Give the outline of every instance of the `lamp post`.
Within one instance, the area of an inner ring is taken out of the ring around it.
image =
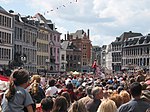
[[[24,65],[24,64],[26,61],[27,60],[25,56],[21,56],[21,60],[23,63],[23,67]]]
[[[79,72],[81,68],[80,67],[81,62],[78,62],[78,72]]]

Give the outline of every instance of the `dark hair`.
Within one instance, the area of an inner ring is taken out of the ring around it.
[[[91,96],[92,86],[87,86],[86,89],[86,94],[89,96]]]
[[[56,80],[52,79],[50,80],[49,81],[49,86],[51,87],[55,85],[55,81]]]
[[[62,92],[61,96],[64,96],[66,99],[68,103],[68,108],[71,104],[71,100],[70,95],[67,91],[63,92]]]
[[[46,98],[42,99],[41,104],[42,110],[49,111],[53,109],[53,105],[54,103],[52,99],[53,98],[48,97],[50,98]]]
[[[130,92],[133,97],[140,96],[142,91],[142,87],[140,83],[138,82],[133,82],[130,87]]]
[[[67,101],[65,97],[61,96],[60,96],[55,99],[54,108],[54,112],[67,112],[67,107],[68,109],[67,105]]]
[[[29,78],[29,72],[24,69],[21,68],[19,69],[14,70],[10,77],[11,78],[8,92],[6,93],[6,97],[8,100],[12,99],[16,92],[15,86],[18,86],[27,82],[28,82]]]
[[[69,90],[73,90],[73,84],[69,82],[66,86],[67,89]]]

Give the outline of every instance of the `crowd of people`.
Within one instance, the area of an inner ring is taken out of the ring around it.
[[[111,76],[104,78],[92,75],[85,74],[77,75],[73,75],[47,76],[42,76],[37,74],[29,75],[29,72],[24,69],[21,68],[14,70],[10,77],[9,88],[6,90],[1,91],[0,95],[1,111],[4,112],[150,112],[150,75],[143,74],[142,70],[137,71],[137,73],[132,75],[125,74],[118,76]]]

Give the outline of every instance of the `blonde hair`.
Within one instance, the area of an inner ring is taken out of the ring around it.
[[[126,91],[124,90],[120,92],[120,95],[122,99],[123,103],[123,104],[129,102],[130,100],[130,94]]]
[[[82,101],[75,101],[71,106],[68,112],[88,112],[85,106]]]
[[[33,96],[38,94],[39,90],[39,86],[41,78],[39,75],[33,75],[31,79],[31,84],[32,82],[31,86],[30,91]]]
[[[37,83],[40,83],[41,79],[40,75],[33,75],[31,79],[31,83],[32,83],[36,80]]]
[[[120,106],[121,104],[122,106],[123,100],[122,102],[122,98],[119,94],[116,93],[112,94],[109,98],[114,101],[118,109]]]
[[[117,112],[117,107],[114,101],[109,99],[105,99],[107,100],[103,100],[98,109],[97,112]]]

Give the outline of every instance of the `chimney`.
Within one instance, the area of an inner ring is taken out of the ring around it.
[[[66,34],[64,34],[65,39],[66,41]]]
[[[132,31],[129,31],[129,33],[132,33]]]
[[[67,31],[67,40],[71,40],[69,38],[69,31]]]
[[[89,28],[87,31],[88,36],[87,34],[89,40]]]
[[[13,10],[9,10],[9,13],[14,13],[14,11]]]

